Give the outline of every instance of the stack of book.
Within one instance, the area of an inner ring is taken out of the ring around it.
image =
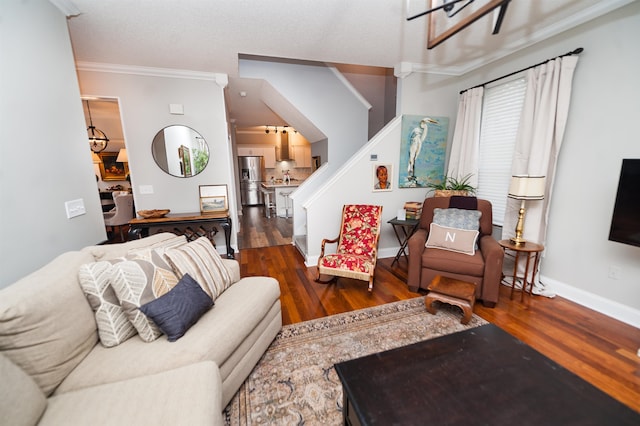
[[[405,203],[404,208],[406,212],[406,218],[407,220],[416,219],[420,219],[421,214],[422,210],[422,203],[420,202],[410,201]]]

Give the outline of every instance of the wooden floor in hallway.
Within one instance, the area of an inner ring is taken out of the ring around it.
[[[240,229],[237,235],[239,249],[259,248],[291,244],[293,232],[293,218],[276,217],[273,213],[269,219],[265,215],[264,205],[258,206],[242,206],[242,216],[239,215]]]

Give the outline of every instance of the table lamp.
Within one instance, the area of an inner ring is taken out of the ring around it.
[[[119,163],[128,162],[128,158],[127,151],[125,148],[121,148],[123,149],[120,149],[118,155],[116,159],[116,162],[121,162]]]
[[[509,189],[508,197],[511,198],[521,200],[521,204],[517,224],[515,230],[515,236],[509,240],[516,245],[522,245],[526,241],[522,238],[525,213],[525,200],[544,200],[545,176],[540,176],[517,175],[512,177]]]

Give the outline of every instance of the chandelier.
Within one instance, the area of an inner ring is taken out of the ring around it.
[[[106,149],[108,144],[109,140],[104,132],[96,128],[93,124],[88,100],[86,100],[87,108],[90,121],[90,125],[87,129],[90,146],[91,150],[95,153],[99,153]]]

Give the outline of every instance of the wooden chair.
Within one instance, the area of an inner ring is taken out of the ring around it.
[[[339,236],[334,239],[323,239],[318,264],[318,275],[316,281],[323,283],[333,282],[339,277],[344,277],[368,281],[368,290],[372,291],[374,279],[374,273],[377,260],[377,249],[380,231],[382,206],[368,205],[344,205],[342,215],[342,222]],[[336,254],[325,254],[325,247],[326,243],[337,243]],[[320,281],[320,274],[333,275],[332,279],[328,281]]]

